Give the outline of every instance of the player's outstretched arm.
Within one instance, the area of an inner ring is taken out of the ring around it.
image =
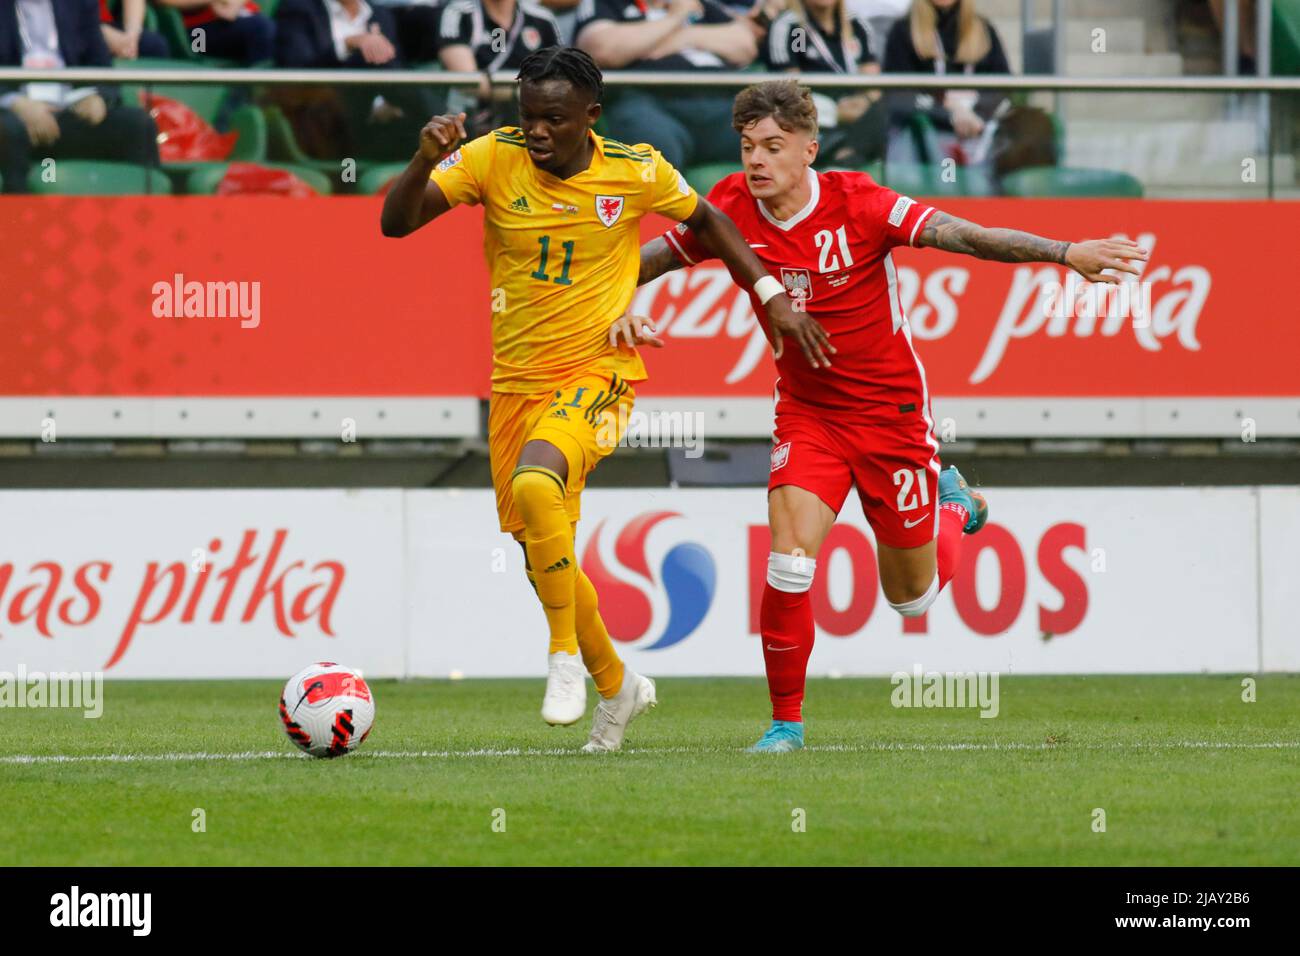
[[[926,221],[917,244],[969,255],[982,259],[1006,262],[1053,262],[1069,266],[1089,281],[1119,283],[1119,276],[1103,273],[1105,269],[1136,275],[1141,273],[1131,260],[1146,261],[1149,252],[1128,239],[1089,240],[1075,243],[1044,238],[1031,233],[1006,228],[986,228],[935,210]]]
[[[634,315],[629,307],[628,311],[613,322],[608,332],[608,339],[611,346],[632,348],[645,345],[657,348],[665,348],[666,342],[656,334],[657,330],[649,317]],[[641,245],[641,262],[637,285],[640,286],[682,266],[662,236]]]
[[[418,150],[407,167],[394,182],[386,196],[381,215],[382,234],[389,237],[404,237],[451,209],[443,191],[429,179],[434,169],[443,158],[453,152],[467,137],[464,125],[466,113],[433,117],[421,131]]]
[[[783,353],[783,338],[788,335],[796,340],[810,364],[815,368],[830,367],[829,355],[836,352],[825,329],[805,311],[795,311],[788,296],[777,280],[771,277],[731,220],[705,199],[701,198],[693,214],[686,222],[704,249],[721,260],[738,284],[755,291],[763,301],[768,320],[775,357],[779,359]],[[761,288],[756,285],[763,280],[767,280]],[[772,287],[780,291],[769,292]]]
[[[640,268],[637,285],[641,286],[669,272],[683,267],[682,263],[673,252],[665,239],[659,236],[643,244],[640,249]]]

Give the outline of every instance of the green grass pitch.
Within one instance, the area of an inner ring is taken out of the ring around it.
[[[983,720],[975,710],[893,708],[888,679],[812,680],[806,714],[810,749],[790,755],[743,754],[766,726],[766,685],[754,679],[662,679],[659,708],[634,723],[627,752],[592,757],[577,753],[590,723],[549,729],[538,718],[543,680],[371,682],[378,703],[375,730],[358,753],[332,762],[298,757],[277,722],[278,682],[108,682],[98,721],[67,710],[0,710],[0,802],[6,822],[0,865],[598,864],[1103,865],[1268,865],[1300,863],[1300,676],[1260,676],[1256,703],[1243,702],[1240,676],[1003,677],[999,717]],[[1105,811],[1105,832],[1094,832],[1095,808]],[[194,809],[204,810],[206,832],[194,830]]]

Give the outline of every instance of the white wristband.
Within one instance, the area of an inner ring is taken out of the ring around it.
[[[786,291],[780,281],[769,275],[764,275],[754,283],[753,291],[759,298],[761,303],[765,305],[773,297]]]

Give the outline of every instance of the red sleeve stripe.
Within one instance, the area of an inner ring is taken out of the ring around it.
[[[679,242],[673,234],[673,230],[668,230],[664,235],[675,255],[689,265],[697,264],[686,252],[684,248]]]
[[[921,227],[922,223],[935,211],[933,206],[927,208],[918,218],[912,229],[909,239],[909,245],[914,247],[916,236]]]

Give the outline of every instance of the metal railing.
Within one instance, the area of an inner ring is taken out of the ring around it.
[[[897,74],[799,74],[799,82],[812,88],[903,90],[946,90],[958,85],[963,89],[982,90],[1080,92],[1192,92],[1247,93],[1300,92],[1300,77],[1210,76],[1182,77],[1074,77],[1058,75],[961,75]],[[224,85],[231,86],[323,84],[341,86],[421,85],[454,87],[478,84],[483,74],[460,72],[268,69],[200,69],[160,70],[121,68],[32,69],[0,67],[0,83],[56,82],[77,85],[114,84]],[[610,71],[603,76],[606,87],[736,88],[773,78],[789,78],[785,75],[743,71],[675,72],[641,71]],[[490,73],[492,83],[509,86],[516,81],[513,72]]]

